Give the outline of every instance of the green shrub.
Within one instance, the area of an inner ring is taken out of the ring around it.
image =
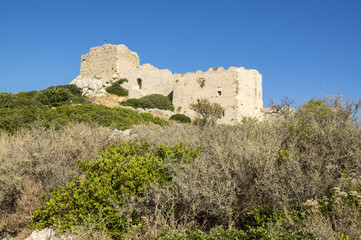
[[[86,96],[82,96],[82,88],[79,87],[74,84],[69,84],[67,85],[59,85],[50,87],[44,90],[51,89],[58,89],[62,88],[63,89],[67,89],[69,90],[71,95],[70,98],[70,102],[73,103],[79,103],[81,104],[89,102]]]
[[[16,98],[14,94],[13,93],[1,92],[0,95],[0,108],[12,108],[16,106],[17,104]]]
[[[113,85],[110,86],[105,88],[105,90],[109,93],[114,94],[120,96],[128,96],[129,91],[121,86],[122,83],[127,82],[128,82],[128,80],[124,78],[121,79],[111,84]]]
[[[71,121],[75,121],[98,124],[102,126],[113,127],[122,130],[129,128],[134,125],[145,123],[153,123],[167,126],[168,122],[162,119],[146,113],[138,113],[132,110],[119,107],[117,108],[110,108],[103,105],[91,104],[83,104],[81,105],[63,105],[54,109],[50,109],[43,105],[37,106],[22,106],[15,108],[0,108],[0,128],[9,132],[12,133],[22,128],[31,128],[32,124],[37,121],[44,126],[48,127],[51,125],[60,126]]]
[[[142,109],[150,108],[154,108],[173,111],[174,107],[172,103],[168,97],[158,94],[152,94],[140,98],[138,99],[129,99],[121,103],[121,105],[128,106],[130,106],[134,108],[144,108]]]
[[[79,162],[79,168],[78,173],[71,182],[54,190],[51,194],[49,200],[34,212],[34,218],[31,222],[32,229],[41,229],[46,227],[53,226],[63,229],[72,229],[73,227],[81,225],[85,227],[91,224],[93,228],[100,230],[104,230],[117,239],[125,232],[130,225],[137,225],[140,221],[140,216],[135,212],[122,209],[125,198],[133,196],[140,196],[155,186],[164,186],[171,180],[171,176],[164,167],[164,164],[169,161],[181,163],[189,163],[198,155],[196,151],[192,151],[186,148],[181,144],[172,147],[160,146],[153,153],[149,148],[149,144],[143,142],[139,144],[129,143],[125,143],[115,144],[100,154],[96,161],[87,161]]]
[[[51,107],[55,107],[68,103],[71,98],[71,94],[69,90],[65,88],[48,88],[37,93],[36,98],[38,100],[43,104],[48,106]]]
[[[191,119],[187,116],[183,114],[176,114],[172,115],[169,119],[169,120],[173,120],[178,122],[179,121],[181,123],[190,123],[191,121]]]
[[[10,133],[13,133],[18,130],[22,128],[27,128],[27,129],[31,128],[33,124],[38,118],[42,111],[46,111],[43,108],[34,106],[21,106],[23,107],[11,108],[0,108],[0,129],[4,130]]]
[[[151,122],[163,125],[168,124],[166,121],[156,117],[137,113],[137,112],[129,109],[119,108],[110,108],[103,105],[91,104],[82,104],[84,105],[68,106],[64,105],[55,109],[51,109],[46,112],[46,114],[41,118],[49,124],[62,124],[62,122],[66,122],[75,120],[83,122],[94,123],[101,125],[101,126],[112,127],[122,130],[129,128],[134,125],[139,124]]]
[[[134,98],[131,98],[127,99],[127,100],[120,103],[121,105],[125,106],[129,106],[136,109],[137,108],[142,108],[140,107],[140,103],[139,99]]]
[[[16,97],[17,106],[19,107],[22,106],[39,106],[43,105],[39,100],[35,98],[35,97],[38,92],[36,91],[31,91],[27,92],[20,92],[15,95]]]
[[[82,88],[79,87],[74,84],[70,84],[66,85],[62,85],[52,86],[46,89],[62,88],[68,89],[72,95],[78,96],[82,96]]]

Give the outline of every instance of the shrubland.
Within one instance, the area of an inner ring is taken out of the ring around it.
[[[31,220],[33,211],[40,206],[41,200],[40,195],[50,192],[58,186],[67,183],[76,172],[77,160],[94,160],[100,151],[105,149],[110,142],[123,140],[122,136],[114,134],[111,129],[95,125],[73,122],[57,129],[51,127],[46,129],[40,126],[35,126],[30,130],[23,129],[19,131],[14,135],[1,130],[0,135],[0,233],[17,234],[19,239],[25,239],[25,234],[29,234],[29,229],[26,224]]]
[[[196,124],[140,125],[131,127],[131,137],[113,135],[114,131],[95,124],[66,122],[63,128],[49,121],[45,129],[42,124],[30,130],[23,130],[12,135],[4,132],[0,135],[3,158],[0,179],[10,179],[2,182],[2,210],[7,222],[2,225],[3,231],[14,232],[26,229],[25,223],[29,221],[33,229],[48,227],[93,239],[326,239],[358,239],[361,234],[361,133],[360,123],[355,114],[361,105],[345,102],[339,97],[327,99],[314,99],[304,104],[295,111],[281,111],[277,121],[263,122],[250,118],[244,118],[241,124],[232,126],[207,124],[201,126]],[[55,109],[73,116],[64,105]],[[25,217],[15,221],[10,216]],[[12,178],[15,171],[20,173]],[[20,214],[25,212],[34,214]]]
[[[92,104],[83,96],[81,96],[81,89],[74,85],[62,85],[51,87],[40,91],[22,92],[17,94],[7,93],[0,93],[0,129],[13,133],[23,128],[31,129],[34,123],[39,123],[46,127],[53,125],[59,126],[69,122],[75,121],[99,124],[100,126],[112,127],[124,130],[136,124],[146,123],[150,122],[158,124],[167,124],[167,122],[148,113],[140,113],[119,107],[115,108],[111,108],[101,105]]]

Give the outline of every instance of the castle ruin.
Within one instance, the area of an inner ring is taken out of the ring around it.
[[[262,93],[262,75],[256,70],[242,67],[218,68],[211,68],[205,72],[200,71],[183,74],[172,74],[172,72],[166,69],[159,69],[149,64],[140,65],[140,61],[137,53],[131,51],[124,45],[116,45],[106,44],[102,46],[91,48],[88,54],[81,56],[81,66],[80,75],[70,83],[82,88],[85,94],[91,96],[106,96],[105,87],[110,86],[112,82],[124,78],[129,80],[121,85],[129,91],[128,97],[120,97],[119,102],[130,98],[139,98],[146,95],[153,94],[162,94],[171,98],[177,112],[185,114],[190,117],[194,117],[194,113],[190,108],[190,104],[195,103],[200,99],[205,98],[212,102],[218,103],[225,109],[222,119],[218,122],[227,123],[236,123],[241,121],[243,117],[252,117],[261,118],[263,106]]]

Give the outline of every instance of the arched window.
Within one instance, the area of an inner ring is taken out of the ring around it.
[[[137,81],[139,89],[142,89],[142,82],[141,78],[138,78]]]

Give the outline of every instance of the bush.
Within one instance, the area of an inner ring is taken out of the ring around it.
[[[42,111],[46,111],[43,108],[34,106],[21,106],[23,107],[11,108],[0,108],[0,129],[12,133],[22,128],[26,128],[28,129],[32,127],[35,121],[37,121]]]
[[[128,96],[128,90],[122,87],[121,84],[125,82],[128,82],[128,80],[124,78],[121,79],[111,84],[113,85],[110,86],[105,88],[106,92],[120,96]]]
[[[191,121],[191,119],[187,116],[183,114],[176,114],[172,115],[169,119],[170,120],[176,121],[182,123],[190,123]]]
[[[52,89],[56,88],[54,89],[63,88],[68,89],[72,95],[78,96],[82,96],[82,88],[79,87],[74,84],[70,84],[66,85],[62,85],[52,86],[46,89]]]
[[[101,125],[101,126],[112,127],[122,130],[127,129],[134,125],[138,124],[147,123],[151,122],[159,124],[164,125],[168,124],[168,122],[157,117],[151,116],[144,114],[140,114],[135,111],[118,107],[119,108],[110,108],[102,105],[90,104],[82,104],[84,105],[70,106],[62,106],[55,109],[51,109],[47,111],[42,118],[46,123],[51,124],[59,124],[61,125],[64,120],[66,122],[75,120],[83,122],[91,123],[95,123]]]
[[[129,128],[133,125],[147,123],[153,123],[167,126],[168,122],[150,114],[142,113],[138,113],[135,111],[118,107],[119,108],[110,108],[102,105],[90,104],[83,104],[81,105],[66,105],[60,106],[55,109],[50,109],[43,106],[24,106],[16,108],[0,108],[0,129],[13,133],[22,128],[31,128],[34,122],[38,121],[42,126],[47,127],[54,125],[58,127],[72,121],[76,121],[97,124],[108,127],[113,127],[122,130]]]
[[[79,103],[81,104],[89,102],[86,96],[82,96],[82,88],[79,87],[74,84],[69,84],[67,85],[59,85],[50,87],[44,90],[51,89],[68,89],[70,92],[70,102],[73,103]]]
[[[129,99],[127,99],[127,100],[120,103],[121,105],[125,106],[129,106],[136,109],[137,108],[141,108],[139,99],[131,98]]]
[[[20,92],[15,95],[17,104],[17,107],[26,106],[42,106],[43,104],[38,100],[35,97],[38,92],[36,91],[31,91],[27,92]]]
[[[71,98],[71,94],[69,90],[65,88],[48,88],[37,93],[36,98],[38,100],[43,104],[48,106],[51,107],[57,107],[64,104],[68,103]]]
[[[190,105],[191,109],[196,112],[196,118],[195,123],[199,125],[200,126],[210,125],[214,125],[216,123],[217,119],[219,119],[222,117],[224,110],[218,103],[211,103],[209,100],[205,99],[200,99],[198,102]]]
[[[356,204],[355,199],[360,198],[361,181],[360,177],[361,173],[361,128],[353,114],[357,105],[343,104],[336,100],[313,100],[305,104],[295,113],[280,121],[268,122],[245,121],[242,125],[231,126],[221,125],[199,127],[191,125],[174,125],[164,128],[153,126],[146,128],[136,126],[133,132],[153,145],[165,143],[170,144],[181,141],[187,146],[201,146],[204,151],[191,166],[172,167],[174,174],[171,185],[165,190],[153,191],[139,208],[146,212],[149,232],[162,232],[161,226],[169,226],[172,231],[186,230],[188,225],[199,226],[200,230],[207,232],[212,228],[219,226],[235,229],[243,229],[253,224],[252,209],[263,208],[262,216],[271,217],[274,213],[283,212],[286,220],[281,222],[275,221],[268,224],[266,230],[279,232],[291,230],[295,234],[299,231],[306,233],[310,231],[318,239],[330,239],[340,236],[348,236],[352,239],[360,235],[360,205]],[[302,216],[305,211],[311,213],[307,217],[300,219],[289,217],[293,211]],[[174,214],[165,215],[160,209],[175,209]],[[149,208],[151,202],[156,202],[157,208]],[[259,225],[254,225],[254,229],[262,230]],[[336,194],[334,188],[339,189]]]
[[[71,123],[63,126],[57,130],[53,128],[45,129],[41,127],[34,127],[30,130],[19,131],[16,135],[10,135],[0,130],[0,230],[0,238],[5,238],[5,233],[12,235],[18,234],[17,239],[24,239],[29,236],[31,232],[27,225],[28,221],[32,219],[32,212],[38,208],[41,202],[39,196],[54,189],[60,184],[64,184],[70,180],[70,176],[76,174],[77,160],[95,159],[100,150],[104,150],[110,141],[125,141],[124,136],[120,135],[115,135],[111,129],[98,126],[81,123]]]
[[[150,108],[154,108],[173,111],[174,107],[172,103],[168,97],[158,94],[152,94],[140,98],[138,99],[129,99],[121,103],[121,105],[128,106],[130,106],[134,108],[144,108],[142,109]]]
[[[125,197],[140,196],[150,189],[156,186],[165,186],[171,179],[171,177],[164,167],[165,163],[170,161],[174,163],[189,163],[197,156],[197,152],[184,148],[181,144],[171,147],[159,146],[154,153],[150,151],[149,146],[145,141],[140,144],[128,143],[121,143],[112,146],[105,151],[101,153],[96,161],[87,161],[79,162],[79,166],[78,175],[74,177],[73,181],[56,189],[51,193],[49,201],[42,205],[38,210],[34,212],[34,218],[31,223],[32,229],[40,229],[51,226],[55,226],[61,229],[71,229],[78,225],[88,226],[91,222],[93,228],[100,230],[104,230],[117,239],[125,232],[130,225],[137,225],[140,221],[140,217],[135,211],[127,211],[122,208]]]
[[[0,108],[11,108],[16,106],[17,104],[16,98],[14,94],[13,93],[1,92],[0,95]]]

